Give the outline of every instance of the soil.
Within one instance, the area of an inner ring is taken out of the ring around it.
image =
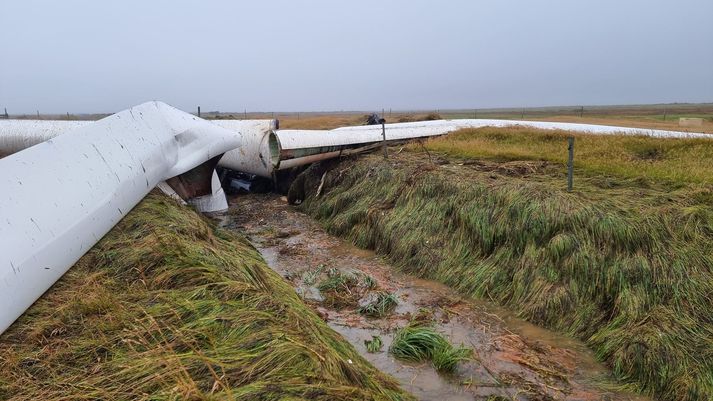
[[[484,301],[462,297],[442,284],[405,275],[371,252],[359,249],[325,232],[313,219],[287,204],[286,198],[275,194],[251,194],[231,197],[229,212],[216,216],[222,226],[239,231],[248,237],[270,266],[292,284],[300,295],[333,329],[341,334],[373,365],[399,380],[403,388],[423,400],[463,400],[486,399],[529,400],[646,400],[642,396],[607,390],[616,387],[607,368],[595,360],[591,351],[581,342],[535,326],[517,318],[514,313]],[[388,351],[395,331],[414,319],[427,320],[454,345],[461,345],[474,349],[473,358],[459,364],[455,373],[446,375],[440,374],[428,363],[407,363],[394,358]],[[318,288],[320,281],[339,273],[373,278],[375,285],[351,292],[353,303],[328,302]],[[366,298],[371,291],[387,291],[398,296],[398,306],[384,318],[365,317],[358,312],[358,300]],[[368,353],[364,341],[379,335],[384,343],[380,352]]]

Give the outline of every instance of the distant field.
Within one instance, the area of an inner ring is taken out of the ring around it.
[[[575,134],[575,168],[578,173],[584,172],[593,175],[614,175],[625,178],[641,178],[672,183],[713,183],[713,168],[710,163],[713,158],[713,140],[701,139],[677,139],[636,136]],[[424,144],[428,150],[445,154],[462,159],[484,159],[497,161],[530,160],[546,161],[564,164],[567,159],[567,138],[571,133],[563,131],[540,130],[523,127],[501,128],[486,128],[464,129],[445,136],[431,139]],[[421,146],[411,145],[417,151]]]
[[[448,119],[478,118],[483,119],[517,119],[609,125],[642,128],[713,133],[713,104],[682,104],[672,105],[618,106],[575,107],[509,109],[404,111],[384,111],[384,118],[390,123],[416,121],[438,117]],[[207,115],[208,118],[279,118],[281,128],[320,129],[330,129],[342,126],[364,124],[366,117],[370,112],[356,112],[322,113],[318,112],[304,113],[222,113],[218,115]],[[702,127],[688,128],[679,126],[680,117],[697,117],[704,119]]]
[[[610,125],[631,127],[713,133],[713,104],[670,104],[663,105],[621,106],[571,107],[541,108],[444,111],[440,114],[445,118],[517,119]],[[695,117],[704,119],[702,127],[688,128],[679,126],[680,117]]]
[[[449,119],[475,118],[488,119],[519,119],[611,125],[630,127],[713,133],[713,102],[702,104],[675,104],[612,106],[579,106],[520,108],[402,111],[384,110],[383,114],[388,123],[415,121],[439,117]],[[322,112],[223,112],[211,111],[202,113],[202,118],[210,119],[279,119],[281,128],[302,129],[330,129],[343,126],[364,124],[368,115],[374,112],[381,114],[381,110],[368,111]],[[109,114],[68,114],[39,115],[39,119],[84,120],[97,120]],[[697,117],[705,119],[702,127],[690,128],[679,127],[678,122],[680,117]],[[36,114],[10,115],[11,118],[38,119]]]

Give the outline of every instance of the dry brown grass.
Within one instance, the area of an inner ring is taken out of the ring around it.
[[[227,114],[222,114],[217,117],[214,115],[208,115],[202,116],[208,119],[279,119],[281,129],[302,129],[325,130],[348,126],[352,126],[365,125],[368,117],[369,113],[363,112],[326,113],[315,112],[307,113],[249,113],[245,114],[239,113]],[[398,113],[386,113],[385,118],[387,123],[392,123],[422,121],[446,118],[436,113],[419,112],[415,113],[400,112]]]
[[[362,113],[354,113],[350,114],[340,114],[318,115],[309,114],[297,116],[297,114],[293,114],[282,116],[276,116],[280,121],[280,128],[285,129],[332,129],[347,126],[363,125],[366,123],[367,115]],[[438,119],[442,116],[434,113],[387,113],[385,117],[387,123],[391,123],[421,121]]]
[[[670,114],[664,122],[662,115],[649,114],[633,115],[622,115],[615,112],[604,112],[600,114],[580,117],[576,115],[533,115],[525,113],[524,120],[562,122],[592,124],[679,131],[713,133],[713,114],[708,113],[696,114],[704,119],[702,127],[679,127],[678,122],[679,117],[688,115]],[[280,120],[280,127],[284,129],[332,129],[345,126],[363,125],[366,120],[366,113],[349,113],[327,114],[313,113],[263,114],[248,114],[247,118],[276,118]],[[415,113],[386,113],[387,123],[411,122],[428,120],[440,117],[444,119],[463,118],[473,118],[474,114],[467,114],[447,111],[440,114],[423,112]],[[477,118],[512,119],[521,119],[520,113],[492,114],[480,112]]]
[[[345,126],[364,125],[366,121],[366,115],[362,114],[308,115],[300,115],[299,117],[296,115],[279,116],[280,126],[281,129],[313,129],[317,130],[332,129]]]

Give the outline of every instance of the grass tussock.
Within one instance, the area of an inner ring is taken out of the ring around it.
[[[639,136],[610,136],[575,134],[575,180],[580,172],[602,174],[609,174],[631,178],[641,178],[674,182],[713,183],[713,170],[709,162],[713,159],[713,140],[701,139],[668,139]],[[468,159],[488,159],[500,161],[517,160],[543,160],[564,164],[567,160],[567,137],[574,134],[563,131],[538,130],[523,127],[491,128],[465,129],[446,136],[430,140],[425,144],[429,151],[442,152],[454,157]]]
[[[429,326],[411,324],[397,331],[390,347],[388,351],[397,358],[408,361],[415,362],[431,361],[435,369],[442,373],[452,373],[460,362],[469,359],[472,354],[472,350],[462,347],[455,347],[448,342],[442,335]]]
[[[304,182],[308,196],[300,207],[322,222],[329,232],[349,238],[355,245],[376,250],[406,272],[440,281],[465,294],[486,298],[517,311],[523,319],[581,338],[610,366],[618,379],[662,400],[713,400],[713,315],[710,308],[713,291],[713,186],[696,184],[662,184],[640,177],[629,178],[634,165],[625,160],[624,176],[578,175],[574,193],[566,193],[563,169],[529,170],[523,175],[479,165],[432,165],[426,155],[401,154],[386,162],[376,154],[340,166],[326,176],[322,196],[313,196],[325,167],[316,165],[306,172]],[[486,130],[475,133],[469,131],[429,144],[432,149],[441,149],[463,156],[501,157],[502,147],[489,147],[496,141],[516,141],[512,148],[533,156],[524,144],[531,139],[515,139],[511,130],[503,132]],[[694,158],[703,158],[710,145],[691,140],[664,146],[665,161],[678,152],[690,151]],[[460,150],[459,140],[475,135],[484,144]],[[622,144],[646,143],[642,138],[609,138],[617,149]],[[559,133],[551,133],[555,148],[559,150],[563,142]],[[690,161],[692,173],[703,171],[702,161]],[[659,167],[655,170],[640,169],[644,176],[652,171],[669,176]],[[584,148],[585,137],[578,138],[578,149]],[[614,169],[620,159],[613,156],[609,158]],[[521,156],[513,150],[508,159]],[[683,170],[684,163],[671,168]],[[614,154],[626,150],[606,150]],[[502,139],[486,138],[503,135]]]
[[[372,336],[372,340],[365,340],[364,343],[368,352],[371,353],[376,353],[380,351],[383,347],[383,342],[380,336]]]
[[[411,398],[399,390],[397,383],[368,364],[346,341],[333,331],[299,300],[293,289],[269,268],[245,239],[214,227],[188,208],[181,206],[164,196],[152,194],[140,204],[16,322],[0,339],[0,400],[179,400],[293,400],[302,399],[397,400]]]
[[[359,313],[370,317],[381,318],[392,312],[398,304],[398,298],[394,294],[382,291],[378,291],[373,294],[372,299],[367,303],[359,307],[358,311]]]
[[[360,280],[355,274],[345,273],[335,269],[329,272],[327,276],[317,287],[324,299],[324,303],[330,307],[339,309],[351,306],[355,306],[363,294],[365,289],[361,284]]]

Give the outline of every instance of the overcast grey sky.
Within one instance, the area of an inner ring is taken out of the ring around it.
[[[713,0],[620,0],[364,1],[138,1],[48,1],[0,0],[0,107],[7,107],[10,113],[53,112],[113,112],[154,98],[192,112],[197,104],[205,111],[280,111],[469,108],[713,101]]]

